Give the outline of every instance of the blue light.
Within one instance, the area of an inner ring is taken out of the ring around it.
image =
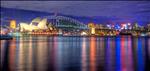
[[[120,41],[120,37],[116,38],[116,71],[121,71],[121,60],[120,57],[121,59],[120,54],[120,43],[121,45]]]
[[[144,71],[144,63],[143,58],[142,54],[143,56],[142,51],[142,43],[141,38],[138,38],[138,45],[137,52],[138,56],[137,54],[138,64],[137,68],[139,68],[136,70],[140,71]]]
[[[116,26],[115,24],[115,29],[119,30],[121,27],[117,24]]]
[[[110,71],[111,69],[111,59],[110,61],[111,57],[111,48],[109,44],[111,43],[110,40],[111,42],[110,38],[106,38],[107,43],[106,44],[106,71]]]

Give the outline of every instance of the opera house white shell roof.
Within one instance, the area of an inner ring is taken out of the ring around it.
[[[41,29],[47,29],[46,23],[47,25],[47,19],[46,18],[42,19],[38,18],[35,18],[35,20],[34,18],[30,24],[26,23],[20,23],[20,31],[24,31],[23,30],[27,31],[31,31]]]

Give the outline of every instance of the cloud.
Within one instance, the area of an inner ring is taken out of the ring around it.
[[[149,21],[150,20],[150,16],[146,16],[149,15],[150,7],[150,2],[144,1],[140,2],[142,1],[1,1],[1,5],[2,7],[11,8],[21,9],[37,11],[46,12],[50,13],[55,12],[61,13],[66,15],[81,16],[94,17],[96,16],[115,17],[127,19],[132,18],[140,18],[140,20],[145,20]]]

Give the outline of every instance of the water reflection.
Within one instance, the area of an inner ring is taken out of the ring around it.
[[[1,67],[3,71],[142,71],[149,70],[150,49],[150,38],[142,37],[121,36],[119,37],[39,37],[35,37],[29,36],[31,37],[16,37],[16,39],[10,40],[1,40],[1,48],[0,46],[1,54]]]
[[[87,71],[86,67],[87,69],[87,53],[86,49],[87,51],[86,47],[87,43],[86,45],[86,38],[83,38],[82,44],[82,48],[81,51],[82,49],[81,53],[82,52],[81,56],[82,60],[81,61],[82,67],[82,71]]]
[[[126,38],[121,38],[121,45],[120,49],[121,53],[120,52],[121,56],[121,71],[127,71],[128,70],[127,67],[127,58],[126,60],[127,56],[126,47],[127,49],[126,42],[127,42]]]
[[[114,62],[113,57],[114,57],[113,54],[113,46],[114,48],[113,44],[113,40],[112,42],[113,38],[106,38],[105,41],[106,41],[105,44],[105,61],[106,59],[105,64],[105,70],[107,71],[111,71],[109,70],[113,71],[112,64],[113,66],[113,60]],[[112,45],[112,46],[111,47],[111,45]]]
[[[120,51],[121,53],[120,48],[121,41],[120,43],[120,38],[118,38],[120,37],[116,38],[116,61],[115,59],[116,63],[116,67],[115,71],[121,71],[121,58]]]
[[[95,42],[96,38],[95,37],[91,37],[90,40],[91,40],[90,43],[90,53],[89,51],[90,55],[90,71],[95,71],[96,69],[96,62],[95,64],[96,60],[96,40]]]
[[[126,43],[127,47],[127,62],[126,60],[127,64],[128,71],[134,71],[133,67],[133,63],[132,58],[133,60],[132,48],[132,44],[131,37],[128,37],[127,40],[127,45]]]
[[[16,40],[12,40],[10,43],[9,54],[9,61],[10,67],[9,65],[10,71],[13,71],[15,67],[15,63],[16,51],[15,53],[16,45]]]

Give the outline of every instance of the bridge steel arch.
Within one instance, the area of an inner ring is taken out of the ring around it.
[[[88,29],[87,25],[86,25],[83,23],[75,19],[69,17],[63,16],[47,16],[44,18],[47,18],[49,23],[53,24],[54,26],[60,28],[65,28],[63,27],[68,28],[81,29]]]

